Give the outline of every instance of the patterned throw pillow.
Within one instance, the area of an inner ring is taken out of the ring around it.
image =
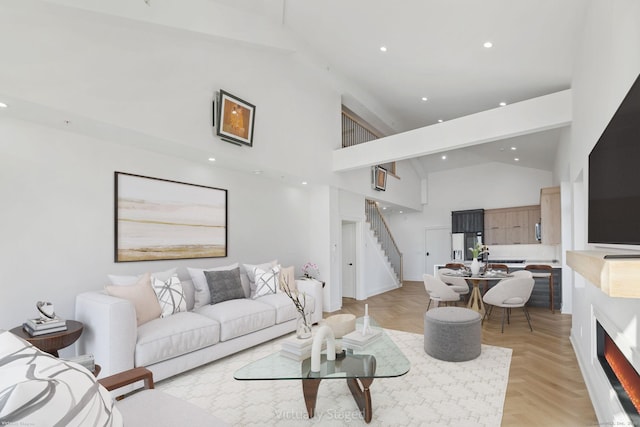
[[[252,296],[253,299],[270,294],[275,294],[279,285],[279,280],[280,266],[277,266],[264,270],[258,267],[254,268],[255,287],[255,292]]]
[[[182,286],[178,277],[174,274],[165,281],[153,277],[153,288],[155,292],[162,311],[161,313],[161,317],[167,317],[175,313],[187,311],[187,305]]]
[[[63,360],[43,352],[8,331],[0,332],[0,388],[2,395],[0,402],[0,426],[50,426],[54,425],[75,426],[119,426],[123,423],[121,415],[108,391],[98,383],[93,375],[83,367],[75,363]]]

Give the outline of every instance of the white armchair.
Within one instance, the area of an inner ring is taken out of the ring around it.
[[[484,303],[491,307],[485,312],[484,318],[489,318],[494,306],[502,307],[502,333],[504,330],[505,313],[507,317],[508,324],[510,319],[511,308],[515,308],[522,307],[526,317],[530,330],[533,331],[531,326],[530,317],[525,305],[528,301],[531,295],[534,285],[534,279],[530,277],[518,277],[503,280],[486,292],[483,298]]]
[[[440,268],[438,272],[439,279],[460,295],[466,295],[470,292],[469,286],[465,278],[458,276],[448,276],[446,275],[454,273],[454,270],[446,268]]]
[[[455,302],[460,301],[460,295],[449,286],[434,276],[428,274],[424,274],[423,277],[425,288],[429,297],[429,302],[427,309],[428,311],[432,301],[438,302],[438,306],[440,303]]]

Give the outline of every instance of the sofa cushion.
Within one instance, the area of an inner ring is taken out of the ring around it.
[[[295,319],[297,316],[297,310],[291,299],[283,292],[278,292],[280,293],[266,295],[255,300],[270,305],[276,309],[276,323],[279,324]],[[313,313],[315,309],[315,302],[312,296],[306,295],[306,307],[309,311],[309,313]],[[302,301],[302,295],[300,297]]]
[[[274,325],[276,317],[276,310],[273,306],[257,301],[249,299],[233,299],[213,305],[210,305],[197,309],[197,313],[217,321],[220,325],[220,341],[225,341],[257,331]]]
[[[185,280],[181,280],[183,291],[187,306],[187,311],[192,311],[194,307],[195,301],[195,288],[192,280],[190,278]]]
[[[187,311],[187,305],[182,285],[176,273],[164,281],[156,278],[152,278],[152,285],[161,308],[161,317],[167,317],[175,313]]]
[[[121,414],[115,406],[108,391],[97,382],[93,374],[80,365],[54,357],[37,349],[30,344],[7,331],[0,331],[0,389],[2,393],[0,401],[0,425],[43,426],[61,425],[68,426],[104,425],[118,426],[123,424]]]
[[[225,301],[235,299],[242,299],[245,297],[240,278],[239,267],[232,270],[214,271],[204,271],[205,276],[209,290],[211,300],[211,304],[216,304]]]
[[[267,270],[278,265],[277,259],[273,261],[259,264],[242,264],[240,273],[243,287],[247,298],[255,294],[255,268],[259,268],[263,270]]]
[[[281,268],[280,273],[279,285],[279,289],[282,290],[287,287],[292,291],[298,290],[295,279],[295,266],[290,266]]]
[[[108,277],[112,285],[123,286],[132,285],[136,283],[144,274],[134,275],[115,275],[109,274]],[[165,271],[155,272],[150,273],[151,277],[156,278],[160,280],[165,281],[169,278],[176,273],[176,267]]]
[[[162,311],[156,295],[151,286],[150,277],[150,273],[146,273],[133,285],[124,286],[116,285],[108,285],[104,287],[108,295],[125,299],[131,301],[135,308],[137,325],[139,326],[153,319],[160,317]]]
[[[156,319],[146,323],[138,328],[137,341],[135,351],[135,366],[145,366],[188,353],[218,343],[220,336],[220,324],[213,319],[191,312],[180,312],[168,317]]]
[[[193,282],[195,293],[194,298],[195,300],[193,309],[197,309],[211,303],[211,298],[209,288],[206,279],[204,275],[204,271],[213,271],[232,270],[239,267],[238,262],[230,265],[205,269],[199,268],[193,268],[187,267],[188,272]]]
[[[257,267],[253,270],[254,274],[255,293],[252,293],[251,298],[254,299],[264,295],[273,294],[277,292],[279,281],[280,266],[276,266],[265,270]]]

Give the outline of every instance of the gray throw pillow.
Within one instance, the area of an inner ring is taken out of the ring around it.
[[[240,277],[240,272],[239,267],[231,270],[211,271],[204,271],[205,276],[211,296],[211,304],[214,304],[233,299],[243,299],[245,296]]]

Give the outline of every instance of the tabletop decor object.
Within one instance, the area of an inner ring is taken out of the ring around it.
[[[312,333],[310,316],[311,314],[306,307],[306,293],[301,295],[296,288],[292,291],[287,278],[283,276],[282,283],[282,290],[292,301],[298,313],[297,321],[296,334],[297,338],[302,339],[307,339],[311,337]]]
[[[55,319],[56,317],[55,313],[54,306],[51,302],[39,301],[36,304],[37,309],[41,314],[43,316],[46,318],[51,319]]]
[[[319,270],[318,265],[312,262],[306,262],[302,268],[303,275],[305,278],[312,279],[316,279],[319,275]]]
[[[471,265],[471,272],[473,276],[478,275],[480,270],[480,264],[477,258],[488,251],[488,247],[477,241],[475,247],[469,249],[472,253],[473,259]]]
[[[319,325],[327,325],[333,330],[334,336],[337,339],[341,338],[345,335],[355,330],[356,316],[352,314],[339,314],[331,316],[324,319],[320,320]]]

